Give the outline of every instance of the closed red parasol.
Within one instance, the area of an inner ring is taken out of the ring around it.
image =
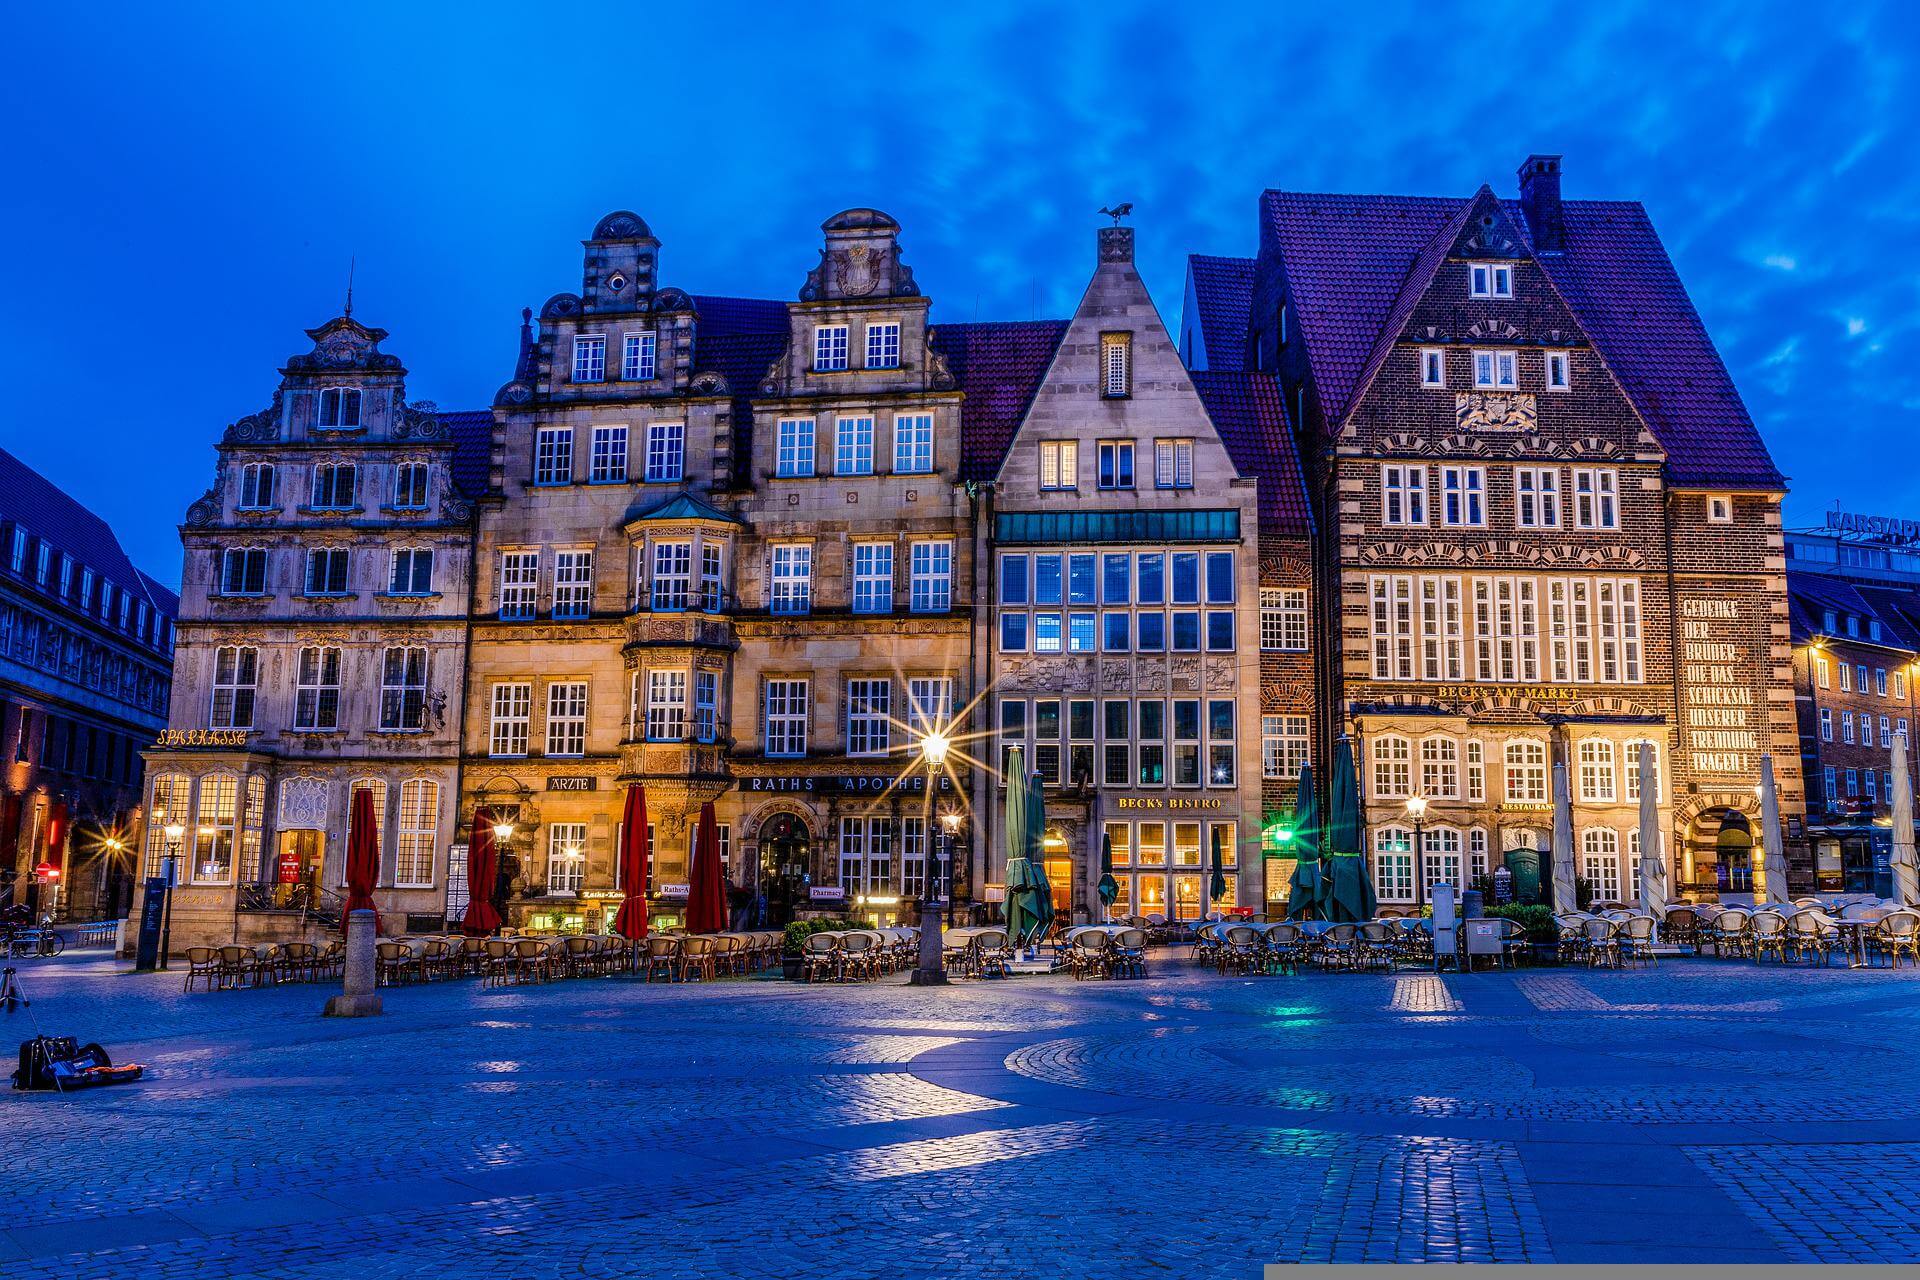
[[[727,927],[727,911],[719,849],[718,828],[713,806],[710,801],[701,809],[694,848],[685,928],[694,933],[710,933],[722,931]]]
[[[463,932],[471,936],[482,937],[492,935],[501,925],[500,917],[492,902],[497,876],[497,850],[494,829],[496,815],[491,808],[476,809],[472,836],[468,850],[468,899],[461,923]]]
[[[375,910],[375,930],[377,935],[379,923],[372,892],[377,880],[379,864],[378,832],[370,789],[362,788],[353,792],[347,847],[346,885],[348,892],[342,924],[344,930],[347,918],[355,909]]]
[[[629,940],[645,939],[648,931],[648,916],[646,898],[650,851],[647,835],[647,814],[643,787],[636,785],[628,789],[625,805],[618,858],[625,895],[614,922],[615,931]]]

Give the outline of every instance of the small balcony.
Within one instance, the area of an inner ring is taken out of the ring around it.
[[[724,787],[732,778],[727,758],[727,748],[724,743],[628,741],[620,745],[621,778],[644,780],[673,779],[685,782],[717,784]]]
[[[692,647],[733,651],[739,647],[732,618],[728,615],[689,611],[654,611],[644,607],[625,616],[627,648]]]

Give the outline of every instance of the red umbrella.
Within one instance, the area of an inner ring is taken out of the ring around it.
[[[57,801],[50,807],[44,838],[43,861],[58,870],[63,869],[68,809],[64,802]]]
[[[720,932],[727,927],[727,910],[719,852],[718,829],[713,804],[709,801],[701,809],[694,848],[685,928],[694,933]]]
[[[622,883],[625,887],[625,896],[614,922],[614,931],[631,940],[645,939],[648,931],[646,891],[650,852],[647,836],[647,814],[643,787],[636,785],[628,789],[624,812],[619,856]]]
[[[491,900],[497,877],[497,855],[494,830],[495,814],[491,808],[476,809],[473,831],[468,850],[468,902],[461,921],[463,932],[471,936],[483,937],[493,934],[501,925],[500,917]]]
[[[353,793],[348,836],[346,879],[348,894],[342,919],[343,930],[350,912],[362,909],[375,910],[374,926],[377,935],[379,923],[377,911],[371,895],[377,880],[379,861],[378,834],[370,789],[361,788]]]

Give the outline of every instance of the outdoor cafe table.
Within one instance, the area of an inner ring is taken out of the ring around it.
[[[1865,946],[1865,933],[1880,923],[1879,919],[1829,919],[1837,930],[1841,945],[1847,956],[1849,969],[1869,967]]]

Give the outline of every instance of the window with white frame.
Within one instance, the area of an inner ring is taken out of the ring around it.
[[[1264,588],[1260,589],[1261,613],[1261,648],[1274,651],[1306,651],[1308,644],[1308,594],[1305,588]]]
[[[549,826],[547,881],[547,893],[551,896],[575,896],[584,888],[585,846],[588,828],[586,823],[554,823]]]
[[[777,544],[770,549],[771,585],[769,600],[770,611],[777,614],[803,614],[810,611],[811,593],[811,544]]]
[[[704,541],[701,545],[701,593],[702,607],[709,612],[718,612],[722,610],[725,596],[725,586],[723,562],[723,544],[713,541]]]
[[[949,540],[913,542],[910,549],[910,610],[917,613],[946,612],[951,606],[952,555],[953,545]]]
[[[1446,466],[1442,468],[1442,523],[1449,526],[1483,527],[1486,523],[1485,506],[1485,472],[1483,467]]]
[[[623,483],[628,479],[628,428],[625,424],[595,425],[592,430],[589,481],[596,484]]]
[[[416,510],[425,508],[429,501],[429,464],[421,461],[400,462],[395,469],[394,506],[398,509]]]
[[[312,468],[312,485],[311,506],[316,509],[337,510],[351,509],[355,506],[357,469],[353,463],[319,463]]]
[[[952,680],[945,677],[915,677],[908,680],[907,728],[910,740],[917,742],[934,729],[947,725],[952,715]]]
[[[1412,578],[1405,576],[1375,576],[1370,584],[1373,672],[1375,678],[1385,680],[1415,680],[1415,628]]]
[[[1617,796],[1614,746],[1609,740],[1589,738],[1580,742],[1577,749],[1578,783],[1578,795],[1581,802],[1612,804]]]
[[[326,388],[319,393],[316,427],[327,430],[350,430],[360,427],[362,420],[362,391],[356,388]]]
[[[899,474],[920,474],[931,473],[934,467],[933,436],[933,418],[931,414],[896,414],[894,418],[894,447],[893,470]]]
[[[349,549],[343,547],[316,547],[308,550],[306,566],[305,594],[309,596],[342,596],[348,592]]]
[[[238,505],[241,509],[250,510],[270,509],[276,506],[276,471],[272,463],[249,463],[242,467]],[[14,572],[20,572],[24,564],[24,534],[16,529]]]
[[[1101,391],[1103,398],[1121,398],[1131,395],[1131,333],[1117,332],[1101,334]]]
[[[1381,902],[1409,902],[1413,900],[1413,864],[1411,831],[1398,826],[1386,826],[1376,830],[1374,841],[1374,870],[1376,894]]]
[[[390,731],[417,731],[423,729],[428,668],[428,654],[425,646],[389,646],[383,652],[381,670],[380,728]]]
[[[175,823],[186,827],[190,814],[190,781],[184,774],[159,774],[153,778],[149,811],[150,816],[146,828],[145,872],[150,876],[161,875],[161,860],[166,857],[178,857],[182,851],[166,834],[165,828]]]
[[[1043,490],[1069,490],[1077,488],[1077,440],[1041,440],[1039,444],[1039,487]]]
[[[894,369],[900,367],[900,326],[898,322],[868,323],[865,328],[865,367],[869,369]]]
[[[1514,390],[1517,385],[1517,353],[1510,350],[1475,350],[1473,354],[1474,386],[1480,390]]]
[[[339,709],[342,652],[338,647],[308,646],[299,649],[296,658],[296,694],[294,728],[307,731],[331,731],[339,728]]]
[[[1190,439],[1163,439],[1155,439],[1155,484],[1158,489],[1191,489],[1194,482],[1194,441]]]
[[[1841,716],[1842,739],[1845,744],[1853,745],[1855,741],[1854,720],[1851,712],[1842,711]]]
[[[1852,692],[1851,665],[1845,662],[1841,662],[1838,667],[1839,677],[1839,687],[1842,692]]]
[[[222,555],[221,595],[260,595],[266,592],[267,551],[263,548],[227,548]]]
[[[820,325],[815,328],[814,370],[822,372],[847,370],[849,359],[848,325]]]
[[[894,824],[891,817],[842,817],[840,825],[839,856],[840,883],[848,894],[889,894],[895,891],[893,880]]]
[[[1470,883],[1478,878],[1489,875],[1490,858],[1488,834],[1485,829],[1476,827],[1469,830],[1467,834],[1467,869]]]
[[[766,754],[770,756],[805,756],[808,746],[809,681],[802,679],[771,679],[765,682],[763,694],[763,717]]]
[[[1421,348],[1419,355],[1421,374],[1421,386],[1431,388],[1442,388],[1446,385],[1445,372],[1445,353],[1443,348],[1433,347]]]
[[[533,482],[537,485],[557,485],[570,483],[573,476],[572,450],[573,436],[571,427],[540,427],[536,432]]]
[[[1433,885],[1444,883],[1463,889],[1461,856],[1462,850],[1461,833],[1456,829],[1445,826],[1438,826],[1422,831],[1420,840],[1421,880],[1425,897],[1431,901]]]
[[[1373,741],[1373,798],[1403,798],[1412,795],[1411,744],[1407,738],[1396,735],[1381,735]]]
[[[1478,740],[1469,740],[1465,746],[1465,799],[1469,802],[1484,802],[1486,798],[1484,747]]]
[[[586,548],[559,550],[555,555],[553,616],[557,619],[584,619],[591,614],[593,590],[593,550]]]
[[[847,750],[849,755],[884,755],[891,747],[891,681],[886,679],[849,679],[847,683]]]
[[[1551,392],[1564,392],[1570,390],[1570,353],[1562,351],[1548,351],[1545,358],[1545,381],[1546,389]]]
[[[1589,828],[1582,832],[1582,874],[1591,886],[1591,902],[1595,905],[1620,901],[1621,885],[1620,880],[1619,839],[1617,832],[1608,828]]]
[[[777,442],[776,475],[780,477],[806,477],[814,475],[816,459],[815,419],[811,418],[781,419],[777,425]]]
[[[893,545],[886,542],[860,542],[852,546],[852,610],[857,613],[885,613],[891,611],[893,588]]]
[[[588,683],[583,681],[552,682],[548,686],[548,702],[546,710],[546,756],[582,756],[585,752],[588,700]]]
[[[652,556],[650,605],[654,611],[683,611],[689,609],[692,589],[692,561],[693,543],[676,540],[652,543]]]
[[[1711,495],[1706,499],[1707,522],[1718,524],[1731,524],[1734,518],[1732,498],[1727,495]]]
[[[434,550],[429,547],[396,547],[391,552],[388,593],[392,595],[423,596],[433,594]]]
[[[693,673],[694,711],[694,735],[696,742],[709,743],[716,741],[718,729],[718,673],[710,670],[698,670]]]
[[[1617,486],[1617,473],[1611,470],[1575,469],[1573,473],[1573,505],[1575,526],[1584,529],[1613,529],[1618,527]]]
[[[1904,700],[1907,696],[1905,672],[1896,670],[1891,673],[1890,679],[1891,689],[1891,697],[1897,700]]]
[[[215,651],[209,722],[210,728],[249,729],[253,727],[254,709],[258,678],[258,649],[247,646],[219,646]]]
[[[232,881],[235,837],[239,803],[238,779],[232,774],[213,774],[200,779],[194,831],[194,851],[190,870],[192,882],[196,884],[226,884]]]
[[[631,332],[624,335],[622,377],[626,380],[650,380],[656,377],[656,335],[652,332]]]
[[[1470,298],[1511,298],[1513,294],[1513,270],[1511,264],[1499,263],[1470,263],[1469,268]]]
[[[1450,737],[1436,735],[1422,739],[1420,745],[1421,775],[1421,794],[1430,800],[1459,798],[1458,744]]]
[[[902,874],[902,894],[909,898],[924,898],[926,889],[926,819],[915,816],[902,818],[900,850]],[[942,838],[936,833],[934,851],[936,859],[934,894],[936,900],[945,901],[950,880],[950,864],[953,841]]]
[[[1832,742],[1834,739],[1832,713],[1831,708],[1820,708],[1819,715],[1820,736],[1823,741]]]
[[[679,670],[649,670],[647,677],[647,737],[651,742],[680,742],[686,738],[687,672]]]
[[[1382,524],[1389,526],[1417,526],[1426,524],[1426,467],[1419,465],[1388,465],[1382,467]]]
[[[648,483],[668,483],[681,481],[684,471],[685,427],[683,423],[652,423],[647,426],[647,453],[645,478]]]
[[[431,779],[411,779],[401,783],[399,825],[396,833],[394,882],[396,888],[427,888],[433,886],[433,879],[439,798],[439,784]]]
[[[574,339],[572,381],[576,383],[597,383],[605,381],[605,336],[601,334],[580,334]]]
[[[1557,528],[1560,523],[1558,468],[1518,468],[1515,473],[1515,513],[1516,527],[1521,529],[1544,528]]]
[[[1307,763],[1309,746],[1308,716],[1283,714],[1261,716],[1262,742],[1262,774],[1264,778],[1285,780],[1298,778],[1301,767]]]
[[[524,620],[533,618],[536,610],[538,583],[539,551],[503,551],[501,561],[500,615],[501,620]]]
[[[873,473],[873,418],[869,416],[839,418],[836,423],[835,448],[835,475],[869,475]]]
[[[491,693],[489,755],[497,757],[527,755],[529,742],[531,685],[523,682],[493,684]]]
[[[1508,803],[1542,803],[1548,799],[1546,749],[1542,743],[1531,739],[1515,739],[1507,742],[1504,749],[1505,769],[1505,798]]]
[[[1418,578],[1421,678],[1429,681],[1446,680],[1458,681],[1466,679],[1464,622],[1461,580],[1456,577],[1423,576]]]

